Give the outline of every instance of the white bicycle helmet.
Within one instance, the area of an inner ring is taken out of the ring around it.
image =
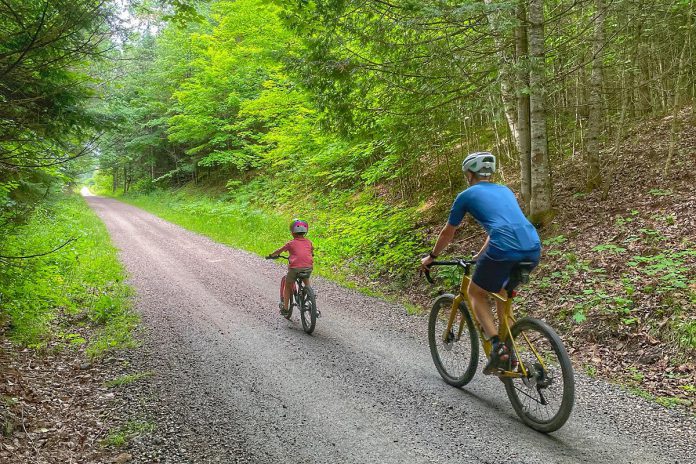
[[[491,152],[476,152],[468,155],[462,163],[462,169],[465,174],[469,170],[481,177],[489,177],[496,171],[496,158]]]

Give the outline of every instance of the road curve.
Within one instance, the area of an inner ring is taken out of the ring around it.
[[[633,397],[606,383],[578,375],[576,407],[563,429],[547,437],[524,426],[513,412],[499,380],[478,374],[470,385],[459,391],[440,380],[428,352],[425,318],[407,316],[402,307],[359,294],[322,279],[313,280],[322,314],[313,337],[303,333],[299,321],[289,322],[277,315],[277,288],[284,268],[250,253],[232,249],[174,225],[130,205],[99,197],[85,198],[106,224],[137,293],[136,304],[146,330],[143,364],[154,371],[150,395],[144,400],[154,417],[167,417],[157,424],[164,437],[150,444],[150,454],[135,457],[137,462],[372,463],[437,463],[466,462],[497,463],[633,463],[696,462],[696,422],[692,418]],[[279,245],[267,244],[270,251]]]

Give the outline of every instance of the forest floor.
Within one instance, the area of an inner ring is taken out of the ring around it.
[[[116,426],[122,418],[121,406],[115,402],[114,387],[119,384],[128,362],[119,356],[108,355],[98,361],[90,361],[83,346],[79,347],[55,339],[39,350],[26,348],[19,350],[5,337],[4,328],[0,332],[0,451],[0,462],[42,464],[73,463],[124,463],[130,461],[129,455],[113,445],[118,443],[119,438]],[[93,329],[73,327],[72,331],[86,338],[94,336]],[[58,321],[65,323],[75,323],[66,316],[59,316]]]

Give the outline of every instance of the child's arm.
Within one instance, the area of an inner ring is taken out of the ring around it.
[[[288,251],[289,249],[290,242],[288,242],[282,247],[276,250],[270,254],[270,256],[275,257],[279,256],[281,252]]]

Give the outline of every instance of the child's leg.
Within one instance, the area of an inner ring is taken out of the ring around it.
[[[288,311],[289,305],[289,303],[292,292],[294,281],[286,278],[285,281],[285,285],[283,299],[284,309]]]
[[[308,278],[303,279],[305,286],[310,286],[310,277],[306,277]],[[313,269],[313,268],[309,267],[311,268],[306,268],[310,273],[310,275]]]

